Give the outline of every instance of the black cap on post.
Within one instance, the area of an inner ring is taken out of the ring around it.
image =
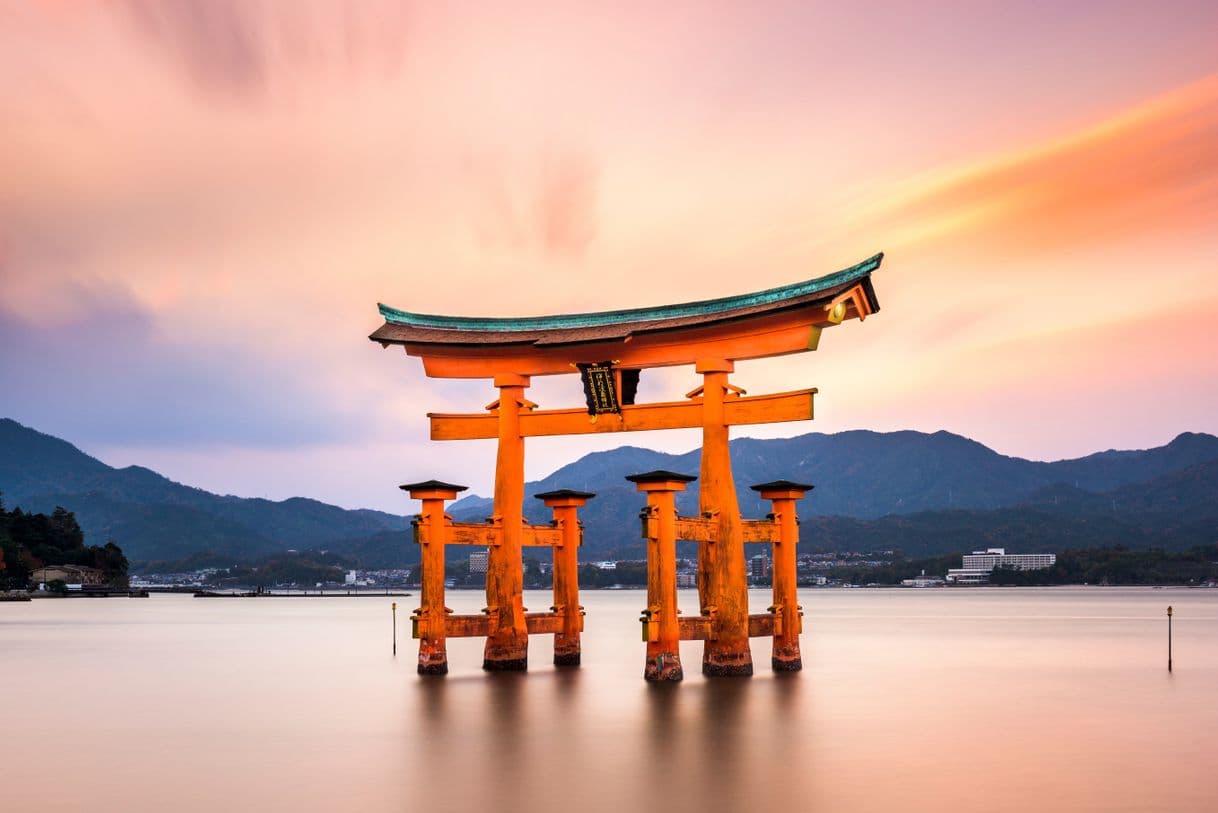
[[[626,480],[637,484],[646,483],[665,482],[672,481],[686,483],[692,482],[698,479],[698,477],[664,470],[656,470],[654,471],[626,476]]]
[[[440,490],[458,492],[468,490],[468,486],[456,485],[432,479],[425,481],[400,485],[400,489],[406,491]]]
[[[568,489],[559,489],[532,495],[537,499],[544,500],[551,499],[567,499],[572,498],[588,500],[593,498],[597,495],[594,493]]]
[[[769,491],[794,490],[807,492],[814,489],[814,485],[799,483],[783,479],[774,481],[750,486],[750,489],[758,492]]]

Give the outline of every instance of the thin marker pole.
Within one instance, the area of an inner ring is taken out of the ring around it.
[[[392,602],[391,607],[393,623],[393,655],[396,656],[396,602]]]
[[[1168,624],[1168,669],[1169,673],[1172,672],[1172,620],[1173,610],[1171,606],[1168,606],[1167,610]]]

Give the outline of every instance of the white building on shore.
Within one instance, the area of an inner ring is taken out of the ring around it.
[[[950,584],[985,584],[989,582],[991,571],[998,567],[1008,567],[1020,570],[1034,570],[1052,567],[1056,561],[1056,555],[1051,553],[1045,554],[1007,554],[1004,548],[989,548],[984,551],[975,551],[971,554],[962,556],[962,567],[948,570],[945,580]]]

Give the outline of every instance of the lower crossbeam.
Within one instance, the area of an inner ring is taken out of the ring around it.
[[[712,619],[706,615],[695,617],[680,617],[679,622],[680,640],[713,640]],[[781,633],[781,619],[770,613],[748,615],[748,637],[768,637]]]
[[[748,617],[748,637],[769,637],[779,633],[781,625],[781,619],[770,613],[762,614],[750,614]]]
[[[710,616],[698,616],[694,617],[682,617],[678,618],[680,640],[708,640],[712,638],[711,620]]]
[[[485,637],[490,635],[492,626],[490,616],[485,614],[478,615],[446,615],[442,637],[454,638],[467,637]],[[528,634],[561,634],[564,630],[565,615],[557,612],[525,613],[525,621]]]

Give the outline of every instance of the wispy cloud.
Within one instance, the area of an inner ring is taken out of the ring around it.
[[[1218,74],[1111,117],[1097,125],[965,167],[939,169],[891,191],[857,214],[877,230],[888,235],[890,244],[913,247],[940,241],[963,241],[1005,254],[1047,251],[1124,236],[1133,228],[1142,233],[1155,229],[1176,231],[1216,222],[1218,208]]]
[[[600,169],[588,151],[547,146],[525,157],[468,156],[464,162],[467,191],[466,199],[474,238],[481,249],[492,253],[515,252],[527,257],[563,260],[577,260],[583,257],[596,237],[598,225],[598,185]]]
[[[274,84],[294,83],[328,71],[348,75],[367,69],[390,74],[403,64],[409,26],[409,3],[392,0],[369,2],[321,2],[298,0],[288,4],[256,0],[121,0],[132,26],[143,43],[158,50],[188,82],[205,92],[241,97],[258,97]]]

